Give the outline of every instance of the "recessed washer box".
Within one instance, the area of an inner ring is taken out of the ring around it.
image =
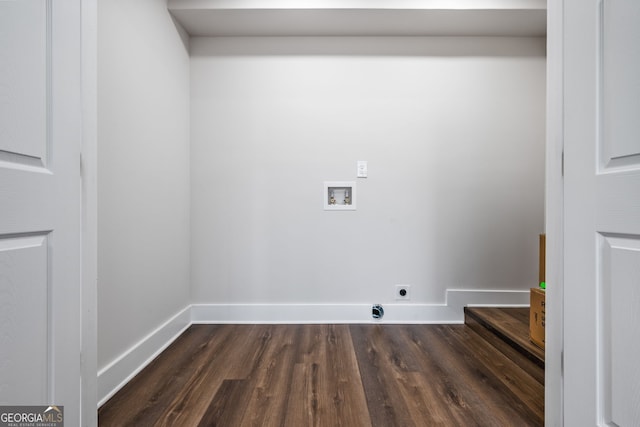
[[[356,186],[355,181],[324,181],[324,187],[323,196],[324,210],[356,210]]]

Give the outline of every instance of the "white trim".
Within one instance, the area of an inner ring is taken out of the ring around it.
[[[447,289],[447,305],[456,311],[458,315],[463,317],[462,309],[466,306],[485,307],[507,306],[518,307],[524,307],[529,306],[530,296],[530,290],[476,290],[454,289]]]
[[[158,328],[149,334],[112,362],[98,372],[98,408],[102,405],[163,351],[191,325],[190,318],[191,306],[187,306]]]
[[[545,426],[562,426],[564,416],[562,358],[564,342],[563,309],[564,299],[563,295],[564,261],[564,182],[563,178],[564,122],[564,23],[564,0],[548,1],[547,22],[547,69],[546,148],[545,222],[546,242],[546,276],[547,287],[546,318],[547,324],[554,327],[546,327],[545,350]]]
[[[370,314],[373,303],[343,304],[194,304],[186,307],[115,360],[98,372],[98,406],[102,405],[165,349],[192,324],[364,324],[368,323],[391,324],[460,324],[464,322],[463,306],[528,306],[529,290],[475,290],[453,289],[447,291],[445,304],[413,304],[399,303],[383,304],[385,313],[383,319],[374,320]]]
[[[463,306],[503,306],[526,307],[529,303],[529,290],[475,290],[451,289],[447,291],[445,304],[414,304],[398,303],[382,304],[384,308],[384,318],[375,321],[371,315],[372,304],[380,302],[350,304],[192,304],[191,319],[193,324],[258,323],[272,323],[289,324],[312,323],[373,323],[396,324],[440,324],[463,323],[464,319]]]
[[[373,319],[371,313],[373,303],[369,304],[363,304],[196,304],[192,306],[192,323],[197,324],[353,324],[374,323],[395,324],[450,323],[462,323],[451,308],[444,304],[382,304],[384,308],[384,317],[380,319]]]
[[[97,360],[97,237],[97,76],[97,0],[82,0],[81,5],[81,18],[82,130],[81,161],[81,204],[82,214],[81,243],[82,247],[81,272],[82,276],[81,291],[81,389],[80,418],[82,426],[97,426],[97,413],[95,409],[98,397]]]

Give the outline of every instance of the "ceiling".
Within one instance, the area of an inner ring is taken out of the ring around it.
[[[523,36],[533,36],[538,37],[546,35],[546,2],[541,0],[226,0],[169,0],[168,7],[174,17],[191,36]]]

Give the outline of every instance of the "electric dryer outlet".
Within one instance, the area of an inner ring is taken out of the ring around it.
[[[395,285],[395,299],[398,300],[410,300],[411,298],[411,285],[403,284],[397,284],[399,285]]]

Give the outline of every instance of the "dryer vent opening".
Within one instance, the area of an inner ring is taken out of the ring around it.
[[[384,315],[384,311],[382,305],[378,304],[374,304],[372,307],[372,317],[375,319],[381,319]]]

